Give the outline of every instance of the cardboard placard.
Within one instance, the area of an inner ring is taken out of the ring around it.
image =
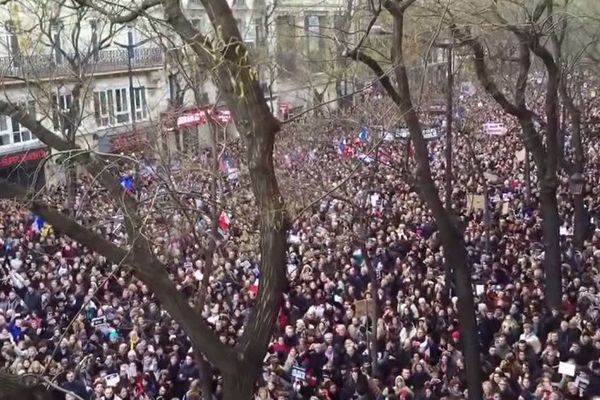
[[[374,315],[376,310],[375,308],[376,306],[374,299],[365,299],[361,300],[357,300],[354,302],[355,308],[355,316],[359,318],[365,316]]]
[[[471,194],[467,194],[467,210],[470,211],[483,211],[485,208],[485,200],[484,195],[475,194],[469,193]]]
[[[510,203],[508,202],[503,202],[502,204],[502,208],[501,213],[504,217],[505,216],[509,215],[511,210],[510,207]]]

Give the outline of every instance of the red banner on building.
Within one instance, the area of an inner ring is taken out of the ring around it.
[[[25,162],[38,161],[42,159],[46,156],[46,150],[42,148],[18,153],[10,154],[0,157],[0,168],[4,168],[8,167]]]
[[[209,118],[220,124],[226,124],[232,121],[233,117],[231,111],[223,109],[208,109],[193,109],[185,111],[177,118],[177,127],[180,128],[203,125],[207,122]]]

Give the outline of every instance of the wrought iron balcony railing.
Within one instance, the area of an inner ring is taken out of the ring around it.
[[[42,54],[40,55],[24,55],[8,57],[0,57],[0,80],[23,79],[31,80],[58,77],[66,77],[79,73],[65,58],[52,54]],[[128,69],[130,64],[133,71],[142,68],[161,67],[164,62],[162,49],[157,47],[141,47],[133,49],[131,59],[129,59],[129,53],[127,49],[120,49],[102,50],[91,56],[86,63],[76,62],[75,66],[81,69],[82,74],[89,75],[119,71]],[[75,59],[69,55],[69,59]]]

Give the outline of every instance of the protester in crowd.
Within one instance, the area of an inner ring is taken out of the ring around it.
[[[380,134],[374,129],[351,135],[334,120],[324,127],[322,145],[287,136],[276,149],[281,182],[292,208],[305,211],[295,217],[289,233],[288,283],[257,393],[258,399],[460,399],[465,397],[466,374],[457,314],[457,299],[446,286],[440,242],[435,221],[411,185],[411,149],[399,134],[381,146],[381,153],[369,153]],[[476,288],[477,321],[482,353],[483,388],[485,399],[588,399],[600,394],[600,299],[599,292],[600,232],[598,224],[600,169],[599,141],[586,142],[588,195],[585,200],[591,223],[584,250],[575,250],[572,238],[572,208],[567,179],[562,179],[558,197],[563,224],[562,257],[565,287],[561,309],[547,310],[543,296],[541,216],[536,204],[535,175],[531,203],[527,203],[520,138],[511,133],[517,124],[497,111],[489,101],[475,96],[463,99],[461,106],[474,115],[455,142],[455,182],[451,196],[465,228],[465,242]],[[15,203],[1,202],[0,236],[3,277],[0,287],[0,367],[16,374],[45,373],[54,376],[63,388],[84,400],[199,399],[204,372],[181,326],[166,315],[147,288],[124,269],[75,242]],[[206,269],[203,236],[212,228],[212,218],[218,218],[218,244],[202,314],[224,343],[234,344],[244,327],[260,285],[260,266],[255,238],[258,225],[249,188],[242,183],[248,176],[234,147],[228,157],[222,183],[223,209],[214,216],[209,195],[213,175],[179,168],[166,174],[153,167],[146,173],[124,165],[124,189],[143,203],[156,252],[179,290],[194,300]],[[125,241],[123,218],[113,200],[88,178],[82,177],[78,198],[77,219],[118,245]],[[168,201],[166,179],[188,194],[184,204],[197,212],[197,220],[189,221],[181,204],[167,213],[148,200]],[[443,138],[429,140],[430,157],[435,179],[442,183],[444,167]],[[504,124],[508,133],[491,137],[481,134],[479,127],[490,120]],[[47,198],[55,204],[65,204],[65,190],[59,187],[48,189]],[[216,374],[208,378],[216,400],[222,395],[222,379]],[[439,116],[423,114],[424,125],[439,129]],[[196,165],[211,168],[210,152],[193,159]],[[480,177],[473,157],[494,177]],[[355,109],[347,111],[367,122],[373,118]],[[383,110],[386,98],[375,99]],[[322,198],[333,186],[340,189]],[[485,203],[474,201],[487,194]]]

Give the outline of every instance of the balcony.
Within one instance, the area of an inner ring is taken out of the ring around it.
[[[0,80],[30,80],[68,77],[70,75],[78,75],[63,57],[62,62],[56,63],[56,57],[52,54],[12,57],[0,57]],[[136,70],[148,68],[161,68],[164,62],[162,49],[157,47],[143,47],[133,49],[133,57],[129,61],[127,49],[100,50],[96,57],[91,57],[87,64],[83,66],[85,75],[103,74],[112,72],[128,70],[130,62],[132,70]]]

